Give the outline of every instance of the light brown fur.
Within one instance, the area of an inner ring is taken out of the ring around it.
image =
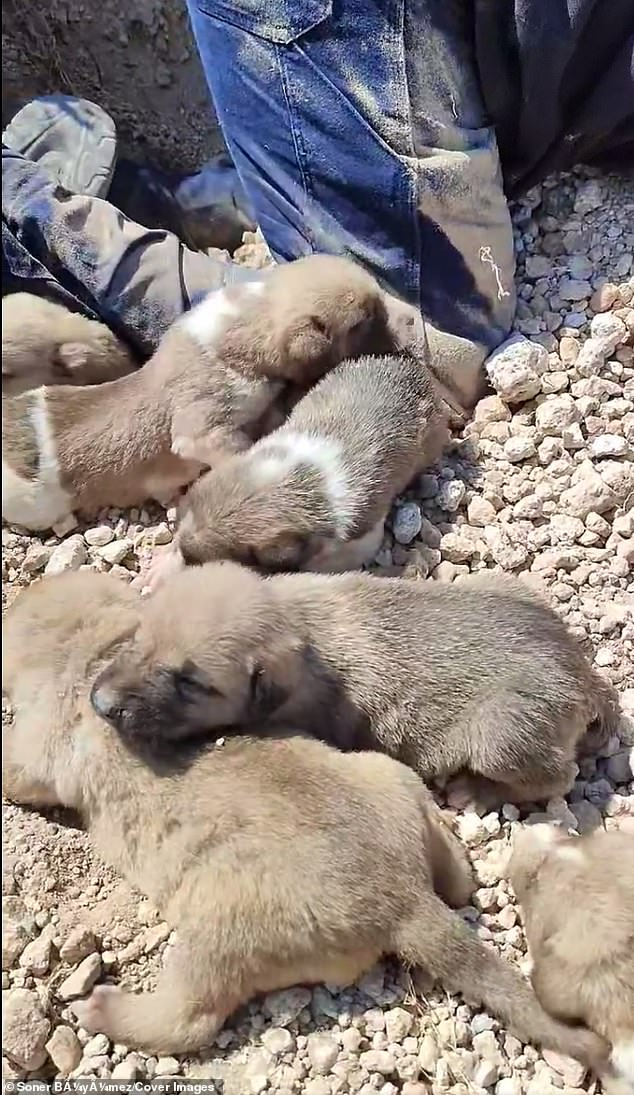
[[[378,748],[414,768],[426,780],[445,778],[466,768],[471,774],[466,790],[487,805],[510,801],[532,801],[565,793],[575,780],[577,745],[594,717],[608,734],[616,723],[615,693],[593,670],[558,616],[519,580],[493,575],[471,578],[452,586],[355,574],[335,576],[301,574],[279,575],[266,579],[233,564],[210,564],[181,571],[146,601],[143,619],[127,657],[105,671],[94,692],[96,709],[132,738],[166,738],[256,723],[261,733],[284,724],[297,725],[343,749]],[[191,680],[186,692],[179,692],[173,681],[186,663]]]
[[[79,811],[101,854],[152,900],[178,932],[178,941],[153,993],[128,994],[101,985],[75,1009],[82,1026],[129,1045],[140,1045],[156,1053],[190,1052],[210,1042],[231,1012],[257,992],[325,979],[347,983],[385,953],[395,953],[410,965],[423,964],[448,986],[483,1004],[519,1034],[597,1064],[607,1052],[600,1038],[581,1028],[571,1028],[548,1017],[518,972],[488,949],[442,899],[461,905],[474,887],[465,854],[415,774],[379,753],[349,756],[288,731],[274,740],[234,739],[226,745],[171,759],[165,754],[142,758],[129,754],[116,733],[92,713],[88,694],[105,658],[126,647],[138,622],[139,602],[129,589],[106,576],[86,572],[43,581],[18,597],[5,620],[3,682],[14,708],[14,724],[6,731],[3,789],[12,800],[33,804],[59,802]]]
[[[152,359],[137,373],[95,388],[44,388],[3,402],[3,423],[7,432],[3,455],[3,518],[29,528],[45,528],[68,517],[74,508],[91,513],[107,505],[129,506],[153,497],[165,502],[206,468],[249,446],[255,437],[280,421],[269,418],[277,401],[283,401],[287,385],[299,391],[346,355],[362,350],[369,341],[389,337],[383,297],[375,281],[347,259],[311,256],[272,270],[261,282],[236,285],[212,294],[170,327]],[[37,433],[36,419],[50,433],[54,457],[42,461],[46,469],[24,495],[25,461],[12,422],[30,423]],[[58,512],[51,521],[51,481],[57,469],[60,490]]]
[[[623,1079],[634,1086],[634,836],[625,832],[598,832],[573,839],[550,825],[526,826],[515,838],[508,874],[521,906],[533,965],[531,977],[535,991],[546,1011],[564,1021],[583,1023],[614,1044],[616,1072],[629,1046],[629,1074],[625,1068]],[[613,1083],[611,1090],[621,1090]]]
[[[372,558],[380,544],[389,506],[417,472],[437,460],[447,436],[446,420],[435,397],[432,379],[426,367],[412,356],[387,356],[345,362],[330,373],[297,404],[286,424],[251,448],[203,476],[182,500],[178,545],[185,562],[198,564],[215,560],[230,559],[269,570],[353,570]]]
[[[127,348],[106,325],[89,319],[45,298],[26,293],[15,293],[2,298],[2,394],[13,396],[38,386],[62,384],[87,385],[98,384],[127,375],[136,368],[135,361]]]

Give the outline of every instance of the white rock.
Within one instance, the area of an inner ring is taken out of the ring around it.
[[[612,313],[608,312],[595,315],[590,323],[591,338],[598,340],[601,344],[604,356],[610,356],[619,344],[625,341],[628,334],[626,324],[617,316]]]
[[[506,530],[500,527],[488,527],[485,531],[485,538],[491,550],[494,560],[505,570],[513,570],[524,565],[528,557],[528,550],[522,545],[512,541]]]
[[[14,1063],[29,1071],[40,1068],[46,1059],[46,1047],[51,1025],[44,1013],[37,993],[20,988],[15,988],[3,994],[2,1036],[3,1051]]]
[[[101,959],[98,953],[94,953],[87,956],[80,964],[62,983],[57,990],[61,1000],[68,1001],[86,995],[96,982],[101,972]]]
[[[475,423],[484,424],[494,422],[509,421],[511,417],[511,412],[507,406],[500,397],[496,395],[486,397],[479,401],[474,410],[473,419]]]
[[[474,1082],[481,1087],[487,1088],[492,1086],[497,1080],[499,1076],[499,1068],[496,1062],[490,1061],[481,1061],[475,1069],[474,1078]]]
[[[33,939],[37,931],[35,923],[29,915],[21,898],[13,895],[7,895],[2,898],[2,969],[7,971],[13,967],[29,942]]]
[[[153,535],[153,542],[155,546],[163,545],[171,543],[173,539],[173,534],[167,523],[161,522],[155,529]]]
[[[465,496],[466,490],[464,483],[457,479],[451,480],[443,480],[441,483],[437,500],[441,508],[449,512],[454,512],[458,510]]]
[[[496,510],[490,501],[480,496],[476,495],[470,502],[468,506],[467,513],[469,524],[478,527],[485,527],[495,522],[496,518]]]
[[[124,1059],[113,1068],[112,1073],[112,1078],[120,1080],[133,1080],[138,1078],[144,1073],[143,1061],[138,1053],[133,1052],[126,1055]]]
[[[606,433],[594,437],[589,446],[589,450],[592,457],[596,459],[600,459],[608,457],[621,457],[626,455],[629,450],[629,446],[625,438],[617,434]]]
[[[110,1043],[108,1037],[102,1033],[98,1033],[89,1039],[83,1047],[83,1053],[84,1057],[90,1057],[106,1055],[110,1052]]]
[[[504,455],[507,460],[512,463],[516,463],[528,459],[536,455],[536,447],[533,438],[528,435],[524,435],[520,434],[509,438],[505,443],[503,447]]]
[[[179,1061],[174,1057],[168,1056],[166,1057],[159,1057],[157,1061],[154,1074],[156,1077],[165,1076],[172,1076],[178,1073],[181,1067]]]
[[[84,925],[79,925],[71,930],[67,938],[60,948],[60,956],[62,960],[70,964],[74,964],[79,962],[90,954],[96,950],[96,941],[93,932]]]
[[[565,393],[555,396],[549,397],[537,408],[535,416],[536,427],[544,434],[559,436],[564,428],[578,421],[580,417],[579,411],[574,400],[571,395]]]
[[[104,524],[87,529],[84,533],[84,538],[87,544],[92,547],[102,547],[110,543],[114,538],[114,531],[112,527]]]
[[[476,812],[467,812],[458,816],[456,823],[459,835],[462,841],[471,846],[475,846],[483,842],[489,835],[483,821]]]
[[[404,1038],[408,1036],[412,1028],[413,1020],[412,1014],[399,1006],[390,1010],[385,1013],[385,1026],[387,1038],[390,1043],[398,1043],[402,1042]]]
[[[574,212],[584,215],[599,209],[605,204],[605,192],[600,180],[592,178],[584,181],[577,187],[574,202]]]
[[[273,1056],[278,1057],[295,1050],[295,1039],[292,1033],[284,1027],[273,1027],[263,1032],[262,1037],[262,1042],[264,1046]]]
[[[339,1055],[339,1046],[331,1035],[319,1033],[310,1033],[308,1037],[307,1045],[308,1055],[314,1070],[318,1075],[327,1075],[331,1070]]]
[[[39,937],[28,944],[20,956],[19,963],[20,967],[31,973],[36,977],[41,977],[48,972],[50,964],[52,952],[52,943],[50,937],[42,933]]]
[[[275,1061],[272,1055],[264,1048],[258,1048],[250,1053],[245,1069],[245,1077],[248,1082],[250,1092],[256,1095],[265,1090],[268,1085],[269,1076],[271,1075],[275,1066]]]
[[[86,562],[87,552],[83,536],[76,534],[63,541],[53,551],[45,568],[45,574],[54,576],[69,571],[76,571]]]
[[[392,529],[395,540],[399,543],[404,544],[409,544],[418,534],[421,530],[422,526],[422,516],[419,505],[416,502],[408,501],[397,507],[393,518]]]
[[[575,472],[573,476],[574,481],[570,488],[562,492],[560,500],[562,509],[567,513],[583,520],[592,511],[602,514],[613,508],[616,503],[614,492],[603,480],[590,461],[584,461]]]
[[[132,550],[133,545],[131,540],[127,537],[119,540],[114,540],[100,548],[98,548],[96,553],[107,563],[111,565],[120,564]]]
[[[37,543],[31,543],[28,548],[22,564],[22,570],[25,574],[34,575],[45,568],[51,556],[53,549],[52,547]]]
[[[78,1066],[82,1056],[82,1049],[76,1034],[69,1026],[61,1025],[55,1029],[45,1048],[57,1071],[65,1077]]]
[[[579,518],[566,515],[556,514],[551,518],[550,527],[551,541],[553,545],[560,544],[571,546],[584,534],[584,522]]]
[[[606,356],[604,344],[601,340],[589,338],[583,345],[580,350],[575,363],[575,369],[582,377],[591,378],[595,376],[602,369]]]
[[[563,1078],[565,1085],[573,1087],[581,1087],[586,1074],[586,1067],[582,1064],[574,1059],[555,1052],[550,1050],[544,1050],[543,1055],[544,1059],[551,1068]]]
[[[395,1070],[396,1066],[396,1062],[392,1053],[386,1050],[369,1050],[360,1054],[360,1063],[362,1068],[366,1069],[369,1073],[377,1072],[383,1075],[391,1075]]]
[[[459,564],[468,561],[476,553],[476,538],[471,530],[464,526],[459,526],[454,532],[443,534],[440,544],[440,550],[443,557],[453,563]]]
[[[514,334],[489,356],[485,364],[487,373],[492,384],[502,399],[508,403],[523,402],[537,395],[541,387],[540,376],[547,369],[548,355],[543,347],[519,334]]]

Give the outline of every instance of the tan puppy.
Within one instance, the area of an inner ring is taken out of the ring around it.
[[[178,547],[186,564],[228,559],[269,570],[353,570],[374,557],[382,540],[386,515],[394,498],[420,470],[437,460],[447,436],[446,420],[435,396],[431,377],[423,363],[409,356],[367,357],[339,365],[296,405],[286,424],[247,450],[201,478],[182,500]]]
[[[557,615],[518,580],[492,575],[468,579],[452,586],[363,575],[280,575],[265,579],[232,563],[181,570],[149,599],[132,648],[101,675],[92,695],[95,708],[129,737],[166,739],[204,732],[211,727],[296,725],[342,749],[379,748],[412,767],[426,780],[443,778],[466,768],[474,775],[465,785],[466,794],[487,803],[532,801],[565,793],[575,780],[577,744],[595,717],[607,734],[615,723],[616,702],[611,688],[595,673]],[[178,687],[178,675],[186,664],[190,681],[185,692]]]
[[[599,832],[572,839],[553,826],[538,825],[524,828],[515,839],[509,869],[510,880],[521,903],[527,938],[533,963],[531,978],[537,995],[547,1011],[563,1021],[578,1022],[590,1027],[613,1044],[612,1065],[622,1081],[603,1090],[630,1092],[634,1089],[634,836],[625,832]]]
[[[90,320],[78,313],[71,312],[61,305],[28,293],[14,293],[2,299],[2,395],[14,395],[42,385],[66,384],[89,385],[116,379],[135,370],[136,364],[130,352],[105,324]]]
[[[129,506],[153,497],[164,502],[207,467],[248,446],[268,425],[265,418],[288,384],[302,388],[346,356],[360,351],[375,339],[388,338],[387,314],[377,282],[348,259],[312,256],[277,268],[260,281],[236,285],[211,294],[173,325],[144,369],[118,381],[95,388],[42,388],[3,403],[3,519],[31,529],[46,528],[67,519],[74,509],[90,512],[109,505]]]
[[[224,746],[180,757],[180,767],[172,770],[165,755],[142,760],[128,753],[117,734],[94,715],[87,697],[105,658],[126,649],[138,620],[139,603],[129,589],[103,575],[86,572],[42,581],[20,596],[9,611],[5,625],[4,684],[14,708],[14,724],[5,731],[3,787],[12,800],[36,804],[56,801],[79,811],[101,854],[152,900],[178,932],[178,941],[153,993],[128,994],[103,986],[75,1007],[81,1026],[120,1042],[162,1053],[190,1052],[208,1044],[233,1010],[257,992],[324,980],[347,984],[384,953],[395,953],[410,965],[422,964],[444,983],[485,1006],[520,1035],[599,1065],[608,1050],[599,1036],[564,1025],[548,1017],[519,973],[485,946],[444,901],[461,905],[474,887],[465,854],[415,774],[390,759],[373,753],[347,756],[316,741],[290,735],[273,740],[233,739]],[[185,669],[177,682],[185,694],[190,686]]]

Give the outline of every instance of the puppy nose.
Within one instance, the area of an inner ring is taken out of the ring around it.
[[[106,684],[97,682],[93,685],[90,695],[90,701],[93,708],[98,715],[109,722],[116,724],[120,719],[122,712],[122,708],[114,689]]]

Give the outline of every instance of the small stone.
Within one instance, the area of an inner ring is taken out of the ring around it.
[[[132,541],[128,538],[124,538],[119,540],[115,540],[97,549],[97,553],[102,560],[111,565],[116,565],[121,563],[131,551],[133,546]]]
[[[268,1085],[269,1078],[275,1066],[275,1062],[273,1056],[264,1048],[258,1048],[251,1053],[247,1061],[245,1069],[245,1077],[248,1081],[249,1091],[256,1095],[265,1090]]]
[[[321,1077],[315,1077],[307,1081],[303,1089],[305,1095],[331,1095],[332,1091],[330,1082]]]
[[[173,539],[173,534],[167,523],[161,522],[156,527],[153,534],[153,542],[155,546],[163,545],[171,543]]]
[[[86,562],[87,556],[86,546],[82,535],[76,534],[63,541],[53,550],[45,569],[45,574],[53,576],[69,571],[76,571]]]
[[[21,567],[23,573],[30,575],[34,575],[45,568],[49,561],[53,550],[52,547],[43,545],[38,543],[31,543],[28,548]]]
[[[303,1009],[309,1006],[311,1001],[311,993],[308,989],[301,987],[295,987],[268,994],[264,997],[263,1006],[264,1011],[276,1025],[285,1026],[294,1021]]]
[[[454,532],[447,533],[441,537],[440,550],[443,557],[453,563],[459,563],[467,562],[475,554],[475,545],[473,536],[469,534],[470,532],[465,526],[461,526]]]
[[[386,1050],[373,1050],[362,1052],[359,1059],[362,1068],[366,1069],[369,1073],[377,1072],[383,1075],[391,1075],[395,1070],[396,1066],[396,1062],[392,1053]]]
[[[52,943],[50,937],[43,934],[26,946],[20,957],[19,962],[20,967],[31,973],[36,977],[41,977],[45,975],[49,969],[52,953]]]
[[[433,580],[445,583],[453,582],[457,575],[458,571],[456,565],[452,562],[448,560],[442,560],[434,570],[431,576]]]
[[[601,313],[610,310],[617,300],[619,295],[617,286],[612,283],[606,283],[593,293],[590,299],[590,309],[596,313]]]
[[[87,544],[92,547],[102,547],[110,543],[114,538],[114,531],[112,527],[108,525],[100,525],[86,530],[84,533],[84,538]]]
[[[82,1056],[82,1048],[75,1033],[69,1026],[61,1025],[55,1029],[45,1048],[58,1073],[66,1076],[78,1066]]]
[[[485,527],[495,522],[496,518],[496,510],[490,501],[480,496],[475,496],[468,505],[467,514],[468,520],[471,525],[478,527]]]
[[[509,421],[511,417],[511,412],[507,406],[500,397],[496,395],[492,395],[484,398],[478,402],[474,411],[473,418],[474,422],[482,424],[493,422]]]
[[[521,1081],[516,1077],[505,1077],[498,1081],[495,1088],[495,1095],[522,1095],[522,1090]]]
[[[339,1046],[333,1037],[327,1034],[317,1033],[311,1033],[308,1037],[307,1045],[308,1055],[314,1070],[318,1075],[327,1075],[331,1070],[339,1055]]]
[[[525,270],[527,278],[534,280],[540,278],[549,276],[552,269],[552,261],[549,257],[542,255],[529,255],[525,261]]]
[[[571,395],[565,393],[548,398],[538,407],[535,416],[536,427],[544,434],[559,435],[564,428],[578,421],[580,417],[579,411],[574,400]]]
[[[590,378],[594,376],[601,371],[606,356],[603,343],[598,339],[588,338],[581,348],[575,364],[576,371],[583,377]]]
[[[562,511],[583,520],[591,512],[602,514],[613,508],[616,501],[614,493],[598,473],[590,461],[584,461],[572,476],[575,480],[570,488],[562,492],[560,499]]]
[[[485,1088],[490,1087],[496,1082],[499,1076],[499,1067],[494,1061],[480,1061],[475,1070],[474,1077],[475,1084]]]
[[[440,507],[449,512],[454,512],[458,510],[465,496],[466,490],[464,483],[457,479],[442,481],[438,494],[437,500]]]
[[[502,399],[508,403],[523,402],[537,395],[541,387],[540,376],[547,368],[548,356],[543,347],[518,334],[514,334],[489,356],[485,364],[487,373],[492,384]]]
[[[577,822],[577,829],[580,834],[593,831],[601,826],[602,818],[599,809],[586,800],[582,799],[578,801],[571,802],[569,807],[571,812],[575,817]]]
[[[402,1008],[398,1007],[385,1012],[385,1026],[387,1038],[390,1043],[400,1043],[411,1031],[413,1020],[411,1013]]]
[[[3,995],[2,1037],[3,1051],[15,1064],[29,1071],[39,1069],[46,1060],[45,1046],[48,1039],[51,1024],[44,1014],[37,993],[21,988],[15,988]]]
[[[106,1055],[110,1052],[110,1043],[108,1037],[102,1033],[98,1033],[89,1039],[83,1047],[83,1053],[84,1057],[90,1057]]]
[[[125,1057],[124,1060],[117,1064],[112,1071],[112,1078],[119,1080],[134,1080],[140,1077],[144,1071],[142,1059],[138,1053],[132,1052]]]
[[[504,455],[507,460],[512,463],[517,463],[530,458],[536,455],[536,447],[533,438],[528,435],[520,435],[509,438],[505,443],[503,447]]]
[[[263,1033],[261,1037],[262,1043],[267,1050],[275,1057],[279,1057],[287,1053],[295,1051],[295,1037],[284,1027],[273,1027]],[[355,1032],[359,1038],[358,1032]],[[356,1028],[349,1028],[353,1030]]]
[[[360,1031],[355,1027],[350,1027],[344,1031],[341,1037],[342,1046],[344,1050],[355,1055],[357,1053],[363,1040]]]
[[[401,544],[408,544],[420,533],[422,526],[422,516],[420,508],[416,502],[410,501],[398,506],[395,512],[392,524],[392,529],[395,540]]]
[[[589,280],[564,277],[560,282],[558,288],[559,295],[562,300],[576,302],[588,299],[593,291]]]
[[[418,1061],[421,1068],[428,1075],[433,1076],[435,1071],[436,1065],[440,1055],[437,1039],[432,1034],[425,1034],[422,1039],[418,1055]]]
[[[80,964],[62,983],[59,987],[58,992],[60,999],[67,1001],[86,995],[95,984],[101,972],[101,959],[98,953],[94,953],[87,956]]]
[[[619,344],[626,340],[628,333],[627,326],[620,318],[612,313],[598,314],[593,317],[590,327],[592,338],[599,341],[605,356],[611,355]]]
[[[512,541],[509,535],[504,529],[496,527],[485,528],[485,538],[491,550],[494,560],[505,570],[514,570],[524,565],[528,557],[527,549],[522,545]]]
[[[559,357],[564,364],[570,366],[576,361],[580,351],[580,344],[578,339],[564,335],[559,342]]]
[[[632,767],[634,760],[634,751],[627,749],[619,751],[609,758],[606,763],[606,773],[609,779],[615,784],[621,784],[628,783],[632,780],[634,773]]]
[[[156,1077],[165,1076],[172,1076],[176,1074],[180,1071],[180,1062],[174,1057],[168,1056],[158,1058],[154,1074]]]
[[[458,816],[456,823],[460,839],[470,846],[475,846],[487,839],[488,833],[483,821],[476,812],[468,812]]]
[[[545,1049],[543,1052],[544,1059],[551,1068],[563,1078],[565,1084],[574,1087],[581,1087],[586,1074],[586,1067],[575,1059],[563,1055],[550,1050]]]
[[[577,187],[574,200],[574,211],[579,214],[584,215],[599,209],[605,204],[605,192],[600,180],[592,178],[584,181]]]
[[[27,945],[34,937],[36,933],[36,927],[21,898],[11,895],[7,895],[2,897],[2,970],[11,970]]]
[[[60,948],[60,958],[69,964],[74,964],[79,962],[97,949],[97,945],[93,932],[83,925],[79,925],[71,930],[66,940]]]
[[[596,436],[591,442],[589,446],[589,450],[592,457],[596,459],[600,459],[608,457],[621,457],[626,455],[629,450],[629,446],[625,438],[616,434],[607,433]]]

